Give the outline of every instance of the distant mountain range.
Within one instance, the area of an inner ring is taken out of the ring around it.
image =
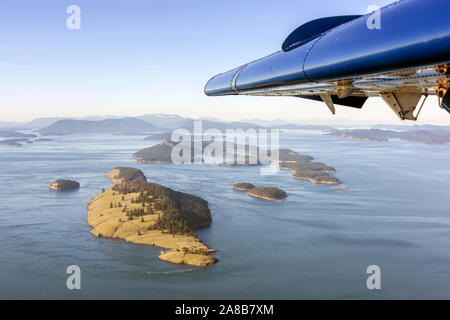
[[[148,114],[136,117],[92,117],[70,119],[66,118],[39,118],[26,123],[20,123],[0,121],[0,131],[4,138],[20,136],[19,131],[32,131],[45,135],[92,134],[104,134],[149,135],[148,139],[153,140],[159,138],[166,140],[174,129],[183,128],[193,132],[195,119],[186,118],[179,115],[167,114]],[[384,129],[377,131],[368,131],[364,128],[353,131],[347,130],[338,130],[332,127],[323,125],[302,125],[290,123],[284,120],[265,120],[251,119],[243,121],[227,122],[212,118],[202,119],[202,131],[209,129],[217,129],[225,133],[226,129],[253,129],[257,130],[264,127],[285,130],[321,130],[329,133],[333,136],[342,138],[375,141],[381,140],[385,141],[394,138],[400,138],[411,141],[421,140],[419,142],[444,144],[448,141],[446,137],[450,132],[450,126],[418,125],[409,126],[401,125],[376,125],[371,128]],[[407,132],[416,132],[413,134],[399,134],[388,130]]]
[[[17,128],[22,125],[24,124],[19,122],[4,121],[0,121],[0,130],[4,130]]]
[[[256,129],[261,128],[261,126],[254,123],[244,122],[224,122],[219,120],[207,119],[195,119],[185,118],[177,115],[155,114],[151,114],[142,116],[138,117],[138,118],[146,121],[152,124],[161,129],[168,130],[173,130],[179,128],[183,128],[192,131],[194,127],[194,122],[201,120],[203,130],[211,129],[212,128],[221,130],[232,129],[241,129],[246,130],[251,128]]]
[[[44,135],[90,134],[100,133],[123,134],[147,134],[157,132],[167,132],[179,128],[186,129],[190,131],[194,131],[194,124],[196,120],[182,117],[177,115],[151,114],[133,118],[123,118],[99,120],[83,120],[67,119],[47,118],[34,120],[27,124],[26,127],[42,125],[47,125],[34,131]],[[206,120],[201,120],[202,130],[206,130],[212,128],[224,131],[227,129],[258,129],[262,127],[253,123],[239,122],[226,122]]]
[[[344,130],[337,130],[327,134],[329,136],[347,140],[371,141],[382,142],[386,142],[392,139],[399,139],[414,142],[418,142],[433,145],[450,145],[450,128],[442,129],[437,129],[431,126],[426,126],[428,130],[422,130],[422,126],[415,126],[412,130],[404,131],[399,131],[375,129],[366,129]]]
[[[116,117],[108,116],[104,117],[98,116],[89,116],[87,117],[78,118],[76,117],[72,118],[64,117],[49,117],[37,118],[31,121],[27,122],[14,122],[0,121],[0,129],[26,130],[36,130],[41,129],[50,125],[60,120],[87,120],[96,121],[109,119],[120,118],[124,117]]]
[[[189,119],[182,117],[178,115],[164,114],[147,114],[149,115],[145,115],[138,117],[138,118],[148,122],[152,124],[157,127],[164,129],[170,129],[181,128],[185,127],[187,122],[189,122]]]
[[[127,118],[123,119],[110,119],[97,121],[85,120],[59,120],[52,124],[44,128],[35,131],[43,135],[57,135],[80,134],[99,134],[103,133],[116,134],[146,134],[152,132],[159,131],[160,129],[149,123],[143,120],[134,118]]]

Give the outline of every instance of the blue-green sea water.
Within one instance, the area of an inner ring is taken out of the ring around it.
[[[281,134],[281,145],[311,156],[337,169],[336,175],[349,190],[340,190],[292,178],[289,172],[283,171],[274,176],[261,176],[258,168],[235,168],[201,165],[138,164],[131,156],[137,150],[158,143],[135,136],[73,136],[55,137],[53,141],[26,144],[22,147],[1,147],[0,152],[0,298],[83,299],[97,298],[152,299],[355,299],[450,298],[450,146],[432,146],[401,141],[381,142],[361,142],[340,140],[315,133]],[[219,250],[215,255],[220,261],[214,266],[202,268],[166,263],[157,258],[160,249],[92,236],[86,218],[88,201],[111,183],[103,175],[117,166],[133,166],[141,169],[148,179],[177,190],[194,194],[208,200],[213,218],[212,226],[198,232],[200,238],[210,247]],[[260,186],[274,186],[284,189],[289,195],[284,204],[252,198],[230,187],[241,180]],[[59,178],[76,179],[82,187],[76,192],[56,192],[48,189],[46,185]],[[78,265],[81,269],[81,290],[67,290],[65,269],[70,265]],[[368,290],[366,269],[370,264],[381,267],[381,290]]]

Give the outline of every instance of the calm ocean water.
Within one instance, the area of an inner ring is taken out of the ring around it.
[[[138,164],[131,156],[136,150],[158,143],[133,136],[66,136],[17,148],[1,147],[0,155],[0,298],[52,298],[223,299],[288,299],[311,298],[331,299],[340,298],[387,299],[396,298],[450,298],[450,146],[431,146],[401,141],[382,143],[346,141],[311,133],[282,134],[281,145],[306,154],[337,168],[337,176],[350,189],[340,190],[291,178],[291,173],[284,171],[275,176],[260,176],[258,168],[230,168],[201,165],[164,165]],[[202,197],[209,201],[213,219],[211,227],[198,232],[200,238],[212,248],[217,249],[218,265],[206,268],[199,268],[162,262],[157,257],[160,249],[91,236],[86,220],[87,202],[111,182],[102,176],[116,166],[132,166],[142,169],[149,180]],[[251,182],[256,185],[281,187],[290,195],[282,204],[252,198],[231,188],[233,184],[241,181]],[[75,192],[59,193],[47,189],[48,183],[59,178],[75,179],[81,183],[81,189]],[[82,290],[69,291],[66,287],[66,267],[77,264],[81,268]],[[369,291],[366,286],[366,267],[376,264],[381,268],[381,290]]]

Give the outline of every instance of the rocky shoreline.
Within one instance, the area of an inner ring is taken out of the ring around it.
[[[247,191],[247,194],[253,197],[266,200],[281,202],[285,201],[284,200],[287,196],[286,192],[280,189],[273,187],[263,187],[261,188],[254,188]]]
[[[87,222],[93,229],[89,232],[98,237],[105,237],[124,240],[133,243],[160,247],[169,251],[162,250],[159,257],[162,260],[174,263],[179,263],[202,267],[205,267],[216,263],[217,259],[209,255],[216,251],[209,248],[194,234],[169,233],[169,230],[160,230],[153,228],[160,218],[167,213],[157,207],[158,200],[156,194],[153,202],[148,205],[152,213],[135,216],[129,215],[130,210],[143,210],[141,204],[134,201],[142,194],[139,192],[132,192],[124,194],[116,191],[114,187],[101,193],[95,197],[89,202],[88,207]],[[128,170],[132,168],[117,168],[106,175],[116,182],[116,186],[123,183],[135,183],[136,178],[146,185],[146,181],[142,182],[145,176],[139,178],[139,170],[131,174],[134,178],[130,180],[129,175],[121,176],[120,174],[124,169]]]
[[[300,180],[306,180],[316,184],[338,185],[342,182],[337,178],[329,174],[337,172],[333,168],[329,167],[320,163],[311,162],[307,162],[305,167],[303,169],[304,163],[297,162],[283,162],[279,163],[279,168],[282,170],[286,170],[292,173],[293,178]],[[295,166],[298,164],[302,164],[297,167]],[[319,165],[317,168],[313,165]]]
[[[78,182],[71,180],[57,180],[49,185],[48,188],[52,190],[59,191],[63,191],[76,190],[80,188],[80,184]]]

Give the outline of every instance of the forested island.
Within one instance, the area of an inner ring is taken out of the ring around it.
[[[271,187],[262,187],[256,188],[253,184],[245,182],[241,182],[233,185],[233,189],[240,191],[246,191],[248,195],[258,198],[268,200],[272,200],[280,202],[287,197],[287,193],[279,188]]]
[[[295,179],[308,180],[314,183],[325,184],[339,184],[342,182],[337,178],[329,174],[337,171],[332,167],[328,166],[320,162],[315,162],[308,160],[298,160],[300,161],[286,162],[280,162],[279,166],[281,170],[286,170],[290,171]]]
[[[105,176],[112,179],[114,185],[111,189],[105,190],[90,201],[88,207],[88,223],[94,229],[90,232],[96,236],[123,239],[130,242],[161,247],[169,250],[160,254],[158,258],[169,262],[199,266],[206,266],[214,264],[218,261],[209,254],[216,251],[209,248],[199,240],[195,231],[196,229],[209,226],[212,220],[207,201],[192,195],[176,191],[155,183],[148,182],[144,174],[139,169],[119,167],[110,172]]]
[[[336,173],[335,169],[320,162],[314,162],[313,156],[299,154],[299,153],[290,149],[279,149],[279,167],[283,170],[288,170],[292,172],[294,178],[299,179],[308,180],[314,183],[328,184],[332,184],[336,185],[342,183],[339,179],[329,174]],[[133,156],[138,162],[145,163],[172,163],[171,155],[173,148],[178,144],[172,141],[166,141],[148,148],[143,149],[135,153]],[[251,149],[259,152],[259,148],[246,145],[240,145],[232,144],[230,149],[236,151],[240,149],[244,150],[245,154],[240,154],[236,152],[228,153],[224,152],[223,156],[226,160],[221,166],[238,167],[262,164],[258,153],[252,160],[249,154]],[[213,142],[210,141],[202,141],[203,150]],[[191,160],[194,161],[194,151],[192,148],[191,153]],[[269,157],[272,152],[264,150]],[[212,156],[216,156],[214,151],[209,154]]]
[[[172,151],[178,143],[169,140],[165,140],[159,144],[137,151],[133,156],[140,163],[172,163]],[[241,146],[236,144],[230,144],[226,145],[224,142],[222,158],[226,161],[220,165],[229,166],[247,166],[251,165],[249,159],[248,152],[249,154],[249,145],[245,145]],[[204,151],[208,155],[213,157],[218,156],[215,149],[211,145],[214,141],[197,141],[197,143],[192,142],[190,153],[190,161],[194,162],[196,156],[201,157],[197,161],[203,162],[202,158]],[[233,150],[239,150],[239,148],[243,149],[246,155],[241,155]],[[259,165],[259,161],[255,161],[255,165]],[[225,150],[228,146],[229,150]],[[232,153],[228,151],[232,149]],[[209,150],[206,150],[207,146]]]
[[[222,158],[226,161],[220,165],[229,166],[238,166],[261,165],[261,161],[259,157],[259,152],[262,151],[266,153],[269,158],[271,154],[271,151],[261,150],[255,146],[247,145],[242,145],[231,143],[225,144],[224,142]],[[172,163],[172,149],[179,143],[167,140],[156,145],[142,149],[132,155],[139,163]],[[306,155],[302,155],[290,149],[279,149],[279,161],[309,161],[313,160],[313,157]],[[201,144],[202,150],[198,150],[201,156],[207,147],[206,154],[213,156],[219,156],[216,152],[212,145],[213,141],[202,141]],[[192,143],[191,154],[193,161],[194,151],[194,143]],[[253,155],[252,151],[257,153]]]
[[[256,187],[253,184],[244,182],[240,182],[242,183],[237,183],[233,185],[233,189],[240,191],[247,191]]]
[[[80,184],[77,181],[60,179],[61,180],[57,180],[49,185],[48,188],[57,191],[63,191],[76,190],[80,188]]]
[[[133,154],[133,157],[137,159],[138,162],[143,163],[172,163],[171,153],[176,143],[169,140],[166,141],[148,148],[145,148]]]
[[[251,196],[267,200],[272,200],[281,202],[281,201],[287,197],[287,193],[284,191],[278,188],[272,187],[260,187],[262,188],[257,188],[249,189],[247,193]]]

